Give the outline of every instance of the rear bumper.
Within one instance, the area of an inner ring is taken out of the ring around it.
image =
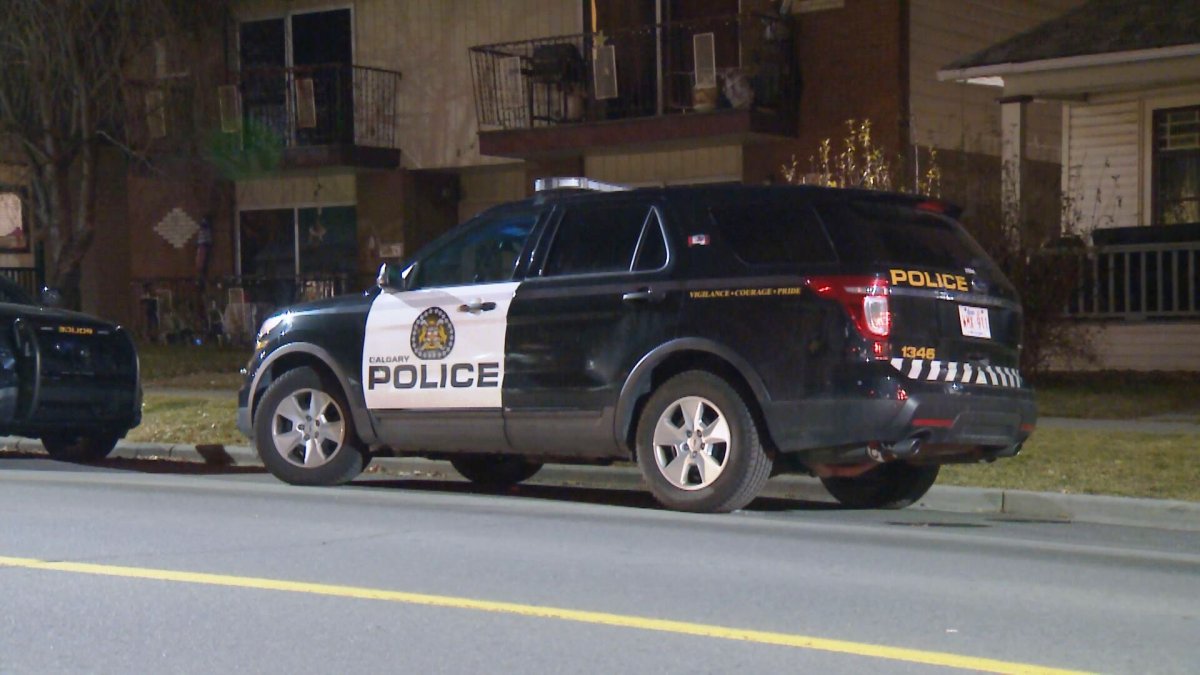
[[[903,394],[898,396],[899,383],[881,382],[853,396],[764,404],[764,415],[772,439],[782,452],[802,452],[824,448],[896,444],[912,438],[920,438],[924,445],[986,450],[995,455],[1014,454],[1033,431],[1037,415],[1032,390],[1026,388],[974,387],[957,384],[927,384],[908,381],[902,384]]]

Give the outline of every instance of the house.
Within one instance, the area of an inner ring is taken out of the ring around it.
[[[486,207],[528,195],[538,176],[577,175],[632,185],[783,181],[783,167],[794,159],[803,172],[825,138],[839,146],[850,120],[871,120],[874,145],[885,149],[905,185],[926,168],[933,148],[943,169],[942,196],[967,206],[967,218],[990,219],[999,208],[1000,128],[994,92],[936,79],[939,65],[1033,27],[1079,3],[1071,0],[441,0],[235,0],[226,33],[180,54],[164,48],[133,90],[146,104],[129,124],[147,138],[152,167],[114,161],[103,229],[86,264],[85,309],[125,321],[148,338],[218,330],[245,340],[265,313],[278,304],[365,287],[381,261],[398,259]],[[1024,146],[1029,171],[1047,197],[1031,201],[1030,212],[1057,218],[1061,103],[1030,103]],[[212,229],[211,243],[200,235],[206,214]],[[26,264],[0,257],[0,266]]]
[[[1093,332],[1098,363],[1067,363],[1063,366],[1148,370],[1200,370],[1200,124],[1200,6],[1186,0],[1090,0],[1069,12],[944,66],[938,73],[939,80],[979,84],[1000,102],[1006,164],[1022,166],[1027,110],[1043,101],[1062,105],[1062,183],[1066,196],[1063,229],[1092,245],[1082,258],[1080,292],[1068,309],[1080,322],[1080,329]],[[1030,178],[1017,169],[1019,197]]]

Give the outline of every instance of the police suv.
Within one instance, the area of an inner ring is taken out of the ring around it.
[[[625,190],[583,179],[545,181],[533,198],[491,209],[433,242],[403,266],[383,266],[376,287],[366,293],[291,307],[265,320],[239,396],[238,422],[271,472],[289,484],[328,485],[350,481],[376,453],[447,459],[468,480],[496,488],[529,479],[543,464],[636,461],[652,494],[665,506],[688,511],[721,512],[748,505],[773,473],[800,472],[817,476],[840,503],[861,508],[904,507],[927,492],[944,463],[988,461],[1016,454],[1035,427],[1033,391],[1018,372],[1022,312],[1014,289],[943,202],[908,195],[799,186],[719,186]]]

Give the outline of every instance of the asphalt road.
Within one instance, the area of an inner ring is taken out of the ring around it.
[[[917,511],[856,512],[785,499],[760,500],[745,511],[719,517],[662,512],[643,492],[618,489],[526,487],[495,496],[449,480],[368,478],[342,489],[288,487],[255,470],[218,471],[198,465],[120,460],[97,467],[63,465],[35,456],[6,455],[0,465],[0,673],[93,672],[415,672],[696,673],[1028,671],[1027,666],[1105,672],[1196,673],[1200,659],[1200,533]]]

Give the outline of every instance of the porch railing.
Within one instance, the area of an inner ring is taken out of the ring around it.
[[[400,73],[371,67],[342,64],[327,64],[286,68],[248,67],[236,74],[243,126],[254,125],[271,130],[288,147],[342,144],[397,149],[397,108]]]
[[[1098,246],[1078,252],[1079,287],[1067,306],[1067,314],[1074,317],[1105,319],[1200,318],[1200,279],[1196,276],[1200,267],[1200,242],[1173,242],[1165,243],[1109,245]]]
[[[4,267],[0,269],[0,275],[12,282],[21,288],[33,299],[37,300],[41,291],[36,268],[10,267]]]
[[[481,129],[516,129],[605,120],[679,114],[725,108],[784,109],[793,104],[797,93],[794,57],[788,21],[776,16],[745,13],[737,15],[651,25],[606,33],[562,36],[471,47],[470,54],[478,120]],[[703,67],[698,81],[693,37],[710,33],[713,59],[699,59]],[[710,80],[707,64],[715,67]]]

